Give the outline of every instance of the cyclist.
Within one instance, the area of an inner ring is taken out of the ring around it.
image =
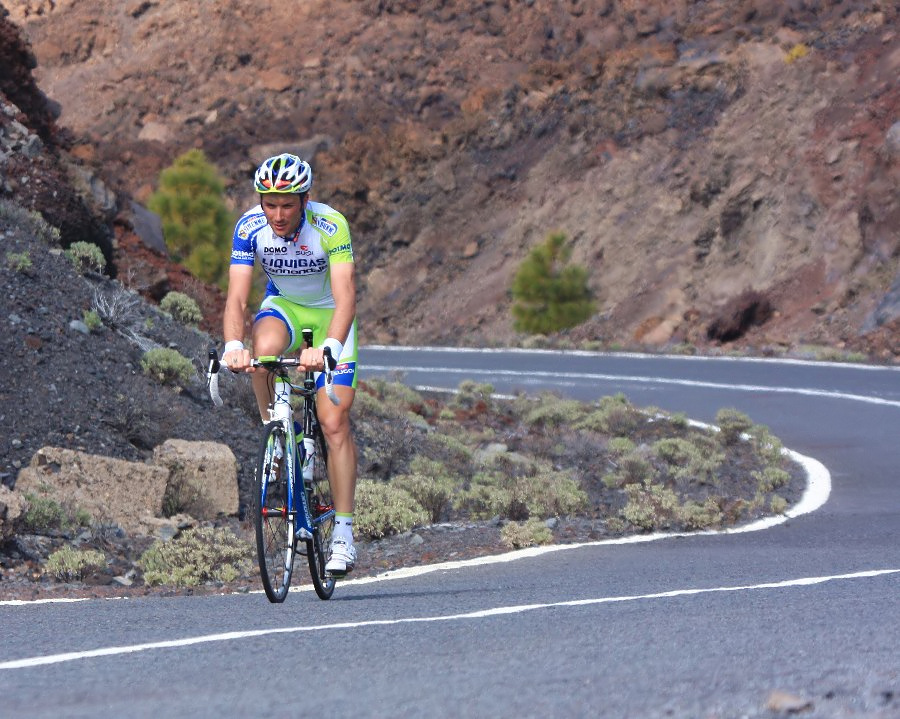
[[[255,172],[254,187],[261,202],[243,214],[235,226],[224,321],[224,348],[222,361],[232,372],[252,372],[252,384],[263,422],[269,419],[268,409],[273,401],[267,370],[250,367],[251,354],[242,343],[245,315],[250,293],[254,263],[258,260],[268,279],[265,296],[252,324],[252,347],[256,356],[279,355],[300,350],[302,327],[313,327],[314,337],[326,338],[318,347],[303,349],[299,357],[304,369],[321,370],[324,366],[323,348],[328,347],[336,363],[334,383],[340,402],[337,406],[323,398],[317,403],[318,415],[328,447],[328,470],[336,514],[332,543],[326,570],[337,576],[352,571],[356,558],[352,529],[357,466],[356,448],[350,430],[349,412],[355,396],[357,351],[356,298],[353,257],[349,227],[344,217],[330,206],[309,200],[312,172],[309,163],[292,154],[285,153],[266,159]],[[324,375],[316,377],[320,393],[324,386]]]

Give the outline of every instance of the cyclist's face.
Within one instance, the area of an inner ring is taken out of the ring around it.
[[[261,199],[261,205],[269,225],[278,236],[287,237],[297,230],[300,224],[304,203],[300,195],[290,194],[262,194]]]

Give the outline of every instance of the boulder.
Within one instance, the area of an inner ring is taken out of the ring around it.
[[[168,467],[129,461],[85,453],[74,450],[51,447],[44,447],[33,456],[30,464],[19,472],[15,486],[16,493],[20,495],[31,493],[48,497],[65,506],[69,505],[88,511],[94,520],[114,521],[127,531],[136,533],[141,531],[141,517],[160,515],[169,475]]]
[[[15,533],[16,524],[24,511],[25,505],[25,501],[21,496],[4,485],[0,484],[0,541],[4,540],[11,536]]]
[[[209,441],[191,441],[179,439],[170,439],[153,449],[153,463],[169,473],[167,500],[173,503],[172,509],[185,512],[199,519],[214,519],[218,514],[233,515],[238,514],[238,502],[237,461],[232,451],[226,445]]]

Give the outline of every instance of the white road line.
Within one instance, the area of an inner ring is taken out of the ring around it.
[[[884,365],[876,365],[861,363],[769,357],[663,354],[655,354],[632,352],[613,352],[582,350],[538,349],[530,349],[511,347],[499,348],[446,347],[438,346],[365,345],[359,348],[363,352],[367,350],[402,353],[409,351],[454,354],[500,354],[551,355],[558,356],[561,352],[568,356],[642,359],[651,360],[663,359],[690,362],[737,362],[807,366],[833,367],[851,370],[900,372],[900,366]]]
[[[85,651],[33,657],[0,663],[0,669],[14,670],[87,659],[137,653],[150,650],[185,647],[207,643],[231,641],[281,634],[343,630],[378,626],[471,620],[551,608],[576,607],[646,600],[656,600],[715,593],[740,592],[767,589],[781,589],[810,586],[833,581],[865,579],[900,573],[900,569],[880,569],[837,575],[810,577],[758,584],[705,588],[691,588],[639,595],[604,597],[522,605],[497,607],[457,614],[337,623],[315,626],[299,626],[257,630],[231,632],[124,646],[108,647]]]
[[[444,373],[470,376],[480,372],[492,375],[514,377],[520,380],[528,377],[560,380],[571,379],[652,384],[661,384],[731,390],[759,393],[770,392],[843,399],[873,404],[900,407],[900,401],[886,399],[875,396],[859,395],[821,389],[743,384],[716,383],[706,381],[619,374],[508,370],[493,368],[481,370],[469,368],[435,367],[400,365],[366,365],[366,371]]]

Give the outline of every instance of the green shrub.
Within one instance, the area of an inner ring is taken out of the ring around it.
[[[696,449],[688,440],[681,438],[665,438],[655,442],[652,446],[652,450],[657,456],[668,464],[676,466],[687,464],[691,455]]]
[[[478,408],[488,412],[492,407],[493,385],[486,383],[478,383],[472,380],[465,380],[458,385],[458,391],[454,396],[450,403],[450,407],[468,410]]]
[[[634,431],[638,426],[646,421],[646,416],[631,405],[625,395],[619,393],[615,395],[602,397],[597,405],[586,414],[581,420],[576,422],[575,428],[610,434],[616,436],[624,436]]]
[[[106,565],[106,556],[98,550],[79,550],[67,545],[49,555],[44,571],[54,576],[57,580],[65,582],[78,581],[88,574],[104,569]]]
[[[702,503],[688,500],[678,511],[678,515],[685,529],[692,530],[700,530],[721,525],[724,516],[716,499],[711,496]]]
[[[179,586],[196,586],[206,581],[221,582],[233,581],[248,570],[253,553],[250,544],[234,535],[230,530],[223,528],[199,528],[185,531],[169,541],[157,541],[143,554],[138,563],[144,574],[144,581],[149,585],[161,584]]]
[[[548,544],[552,543],[553,536],[551,531],[541,519],[530,519],[524,522],[510,522],[504,525],[501,531],[501,541],[508,547],[515,549]]]
[[[166,245],[173,259],[181,263],[197,277],[204,281],[226,286],[233,222],[233,218],[226,205],[224,184],[216,169],[199,149],[191,149],[174,160],[172,165],[160,173],[159,186],[148,202],[148,207],[161,217]]]
[[[408,492],[390,484],[361,479],[357,487],[354,523],[356,531],[363,536],[375,539],[409,530],[415,526],[428,523],[428,514]]]
[[[171,291],[164,297],[160,303],[160,309],[173,317],[182,324],[187,325],[198,325],[202,320],[202,312],[197,302],[189,296],[183,293],[175,291]]]
[[[146,374],[158,380],[163,384],[176,384],[184,386],[194,377],[196,373],[191,360],[183,356],[174,349],[166,348],[155,348],[146,352],[141,361],[142,368]]]
[[[788,507],[788,502],[782,497],[776,494],[771,497],[770,504],[770,510],[775,514],[784,514]]]
[[[631,452],[635,449],[635,445],[633,441],[626,437],[612,437],[607,444],[607,450],[609,454],[615,457],[621,457]]]
[[[646,484],[629,484],[625,486],[627,501],[622,513],[627,521],[646,530],[669,527],[676,517],[681,504],[674,491],[659,484]]]
[[[776,467],[769,466],[760,471],[756,471],[752,472],[752,476],[757,480],[759,491],[765,493],[771,492],[787,484],[790,480],[790,474],[786,471]]]
[[[106,260],[100,247],[95,244],[83,241],[79,241],[71,244],[65,253],[79,273],[83,274],[89,271],[102,273],[106,266]]]
[[[361,417],[371,416],[377,418],[387,419],[399,417],[406,418],[410,411],[424,406],[425,402],[421,394],[415,390],[399,382],[391,382],[377,378],[373,378],[361,383],[354,405],[354,412]],[[356,406],[362,400],[361,407]]]
[[[98,313],[94,310],[84,310],[83,315],[83,321],[89,331],[93,332],[99,329],[104,325]]]
[[[470,513],[473,517],[482,519],[497,516],[518,520],[534,517],[542,518],[569,515],[584,509],[588,506],[587,496],[578,483],[566,473],[540,468],[534,464],[519,465],[512,471],[504,469],[480,472],[474,476],[468,488],[458,493],[453,501],[457,509]]]
[[[783,459],[784,450],[782,442],[772,434],[769,428],[765,425],[755,424],[747,431],[750,441],[755,451],[765,463],[772,465],[779,465]]]
[[[66,512],[58,502],[49,497],[27,493],[23,496],[28,505],[23,515],[23,525],[26,530],[39,533],[64,527],[67,522]]]
[[[21,252],[7,252],[6,255],[7,265],[14,270],[24,274],[30,274],[33,264],[30,255],[26,250]]]
[[[723,408],[718,411],[715,419],[715,423],[720,429],[720,440],[726,445],[730,445],[734,444],[740,440],[742,434],[748,431],[754,424],[747,415],[733,408]]]
[[[460,479],[467,479],[472,475],[473,455],[472,450],[456,437],[438,432],[432,432],[424,437],[420,443],[419,450],[423,456],[439,461],[444,467],[445,471]]]
[[[501,475],[490,472],[478,472],[473,478],[467,488],[457,493],[454,499],[454,506],[457,510],[468,513],[473,519],[487,519],[497,516],[508,516],[508,511],[511,504],[512,494],[508,488],[501,485]]]
[[[74,513],[73,520],[75,525],[81,527],[89,527],[91,524],[93,519],[91,513],[82,508],[76,508]]]
[[[656,473],[652,465],[638,448],[623,455],[613,462],[615,471],[607,475],[603,480],[605,485],[609,487],[620,487],[626,485],[645,482],[649,482]]]
[[[585,409],[584,403],[570,399],[566,399],[550,393],[542,393],[539,400],[530,404],[523,418],[528,425],[540,427],[551,428],[575,423],[584,415]]]
[[[587,496],[578,483],[565,472],[549,470],[539,470],[533,475],[518,478],[512,487],[512,505],[507,511],[507,516],[512,515],[513,507],[524,505],[529,517],[547,518],[553,516],[563,516],[570,515],[587,508],[588,504]]]
[[[411,474],[396,476],[391,481],[391,485],[409,493],[422,508],[429,514],[432,523],[439,522],[449,506],[457,483],[447,474],[444,465],[440,462],[427,459],[417,456],[411,463]]]
[[[716,442],[701,434],[697,434],[692,441],[682,438],[668,438],[660,440],[654,443],[652,450],[659,458],[666,462],[672,475],[677,478],[691,480],[700,484],[717,484],[716,471],[725,458],[725,454],[720,450]]]
[[[543,244],[535,247],[520,265],[514,277],[511,289],[514,302],[512,309],[515,331],[544,335],[578,325],[588,319],[595,312],[595,305],[587,283],[588,273],[586,268],[568,264],[572,252],[566,245],[566,236],[561,233],[552,233]]]

